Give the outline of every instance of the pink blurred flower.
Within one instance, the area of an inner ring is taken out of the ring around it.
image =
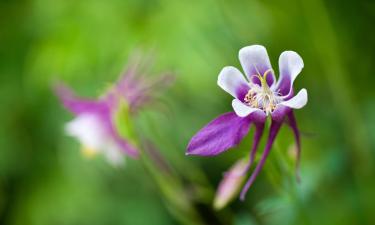
[[[115,84],[103,95],[96,99],[83,98],[76,96],[70,88],[61,83],[55,86],[55,91],[65,108],[72,112],[76,117],[65,125],[67,134],[76,138],[82,146],[83,153],[88,156],[94,155],[98,153],[104,154],[111,164],[116,165],[122,164],[124,160],[124,154],[136,159],[139,153],[136,147],[131,140],[124,138],[120,133],[115,124],[115,117],[122,104],[126,104],[126,109],[128,109],[130,114],[134,114],[140,107],[144,106],[152,100],[156,92],[163,87],[170,84],[173,79],[172,75],[165,75],[159,76],[157,80],[152,80],[139,70],[146,69],[148,65],[143,65],[139,62],[132,62],[129,67]]]

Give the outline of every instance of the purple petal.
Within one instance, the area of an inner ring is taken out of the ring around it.
[[[73,113],[77,115],[78,114],[99,111],[102,106],[97,100],[84,99],[76,97],[72,90],[66,86],[62,84],[60,84],[55,87],[55,91],[58,96],[65,107]]]
[[[251,116],[243,118],[237,116],[234,112],[230,112],[222,115],[218,117],[212,121],[198,132],[190,141],[188,145],[186,154],[191,155],[212,156],[217,155],[240,143],[241,140],[245,137],[249,130],[250,124],[253,121]]]
[[[260,81],[257,77],[253,76],[259,74],[262,76],[267,72],[265,71],[272,69],[268,55],[266,50],[264,46],[258,45],[249,46],[242,48],[239,52],[239,59],[246,75],[247,75],[248,79],[254,83],[260,85]],[[273,71],[271,71],[269,75],[266,77],[267,83],[270,87],[274,84],[275,78]]]
[[[240,199],[243,201],[245,198],[246,194],[251,186],[255,180],[257,176],[261,170],[265,162],[273,144],[274,140],[276,136],[277,135],[282,123],[276,122],[277,121],[272,121],[272,124],[271,124],[269,136],[261,159],[257,166],[242,190],[240,195]]]
[[[295,117],[293,111],[292,111],[287,114],[288,118],[288,124],[291,128],[294,134],[296,143],[297,150],[296,163],[296,176],[298,183],[300,180],[300,167],[301,149],[300,134]]]
[[[290,51],[285,51],[280,55],[279,60],[279,66],[280,76],[275,89],[277,91],[283,96],[289,96],[291,93],[293,85],[294,80],[301,71],[304,66],[303,60],[302,59],[296,52]]]

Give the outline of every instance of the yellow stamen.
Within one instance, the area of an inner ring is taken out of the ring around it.
[[[267,76],[267,75],[271,73],[269,72],[273,72],[273,70],[271,69],[269,69],[266,71],[265,72],[263,76],[265,81]]]
[[[268,69],[263,75],[263,77],[259,75],[258,74],[258,78],[259,78],[261,82],[261,86],[264,88],[268,89],[269,87],[267,83],[267,79],[268,73],[269,75],[271,71],[272,73],[272,69]]]
[[[255,108],[259,108],[266,112],[267,116],[271,111],[272,113],[275,109],[279,101],[277,93],[273,91],[272,91],[267,82],[267,76],[273,71],[272,69],[268,69],[268,70],[264,72],[263,76],[261,75],[255,65],[254,64],[255,70],[256,68],[257,73],[256,75],[252,75],[258,78],[260,82],[260,87],[256,85],[252,88],[249,90],[244,99],[244,103],[245,102],[250,106]]]
[[[271,74],[269,73],[274,71],[271,69],[266,70],[264,74],[263,75],[263,76],[260,74],[256,66],[254,65],[255,68],[257,72],[257,74],[253,75],[251,75],[257,77],[260,81],[261,82],[261,86],[264,88],[269,88],[268,83],[267,85],[267,80],[266,80],[268,75]]]
[[[86,158],[92,158],[97,155],[98,151],[96,149],[86,146],[82,146],[81,151],[82,155]]]

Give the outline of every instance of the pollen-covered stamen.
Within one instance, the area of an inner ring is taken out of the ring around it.
[[[268,85],[266,80],[267,76],[271,71],[272,73],[272,69],[270,69],[265,72],[263,76],[261,76],[258,71],[258,75],[252,75],[258,78],[260,80],[261,86],[254,84],[250,84],[250,89],[246,95],[244,99],[245,103],[254,108],[258,108],[263,110],[267,115],[275,110],[277,104],[281,102],[281,98],[277,92],[272,91]]]

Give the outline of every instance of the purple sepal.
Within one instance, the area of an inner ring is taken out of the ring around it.
[[[199,131],[190,141],[188,145],[186,154],[189,155],[212,156],[217,155],[240,143],[241,140],[245,137],[249,130],[252,119],[251,115],[247,117],[239,117],[233,112],[228,112],[218,117],[212,121]]]
[[[272,121],[268,138],[262,157],[260,161],[256,167],[254,171],[246,183],[240,194],[240,200],[244,201],[246,194],[258,175],[262,168],[272,147],[275,138],[282,124],[282,123],[276,121]]]
[[[76,115],[78,114],[99,111],[102,106],[97,100],[85,99],[77,97],[71,89],[65,85],[61,83],[55,86],[55,92],[60,99],[64,106],[66,108],[70,111]]]

